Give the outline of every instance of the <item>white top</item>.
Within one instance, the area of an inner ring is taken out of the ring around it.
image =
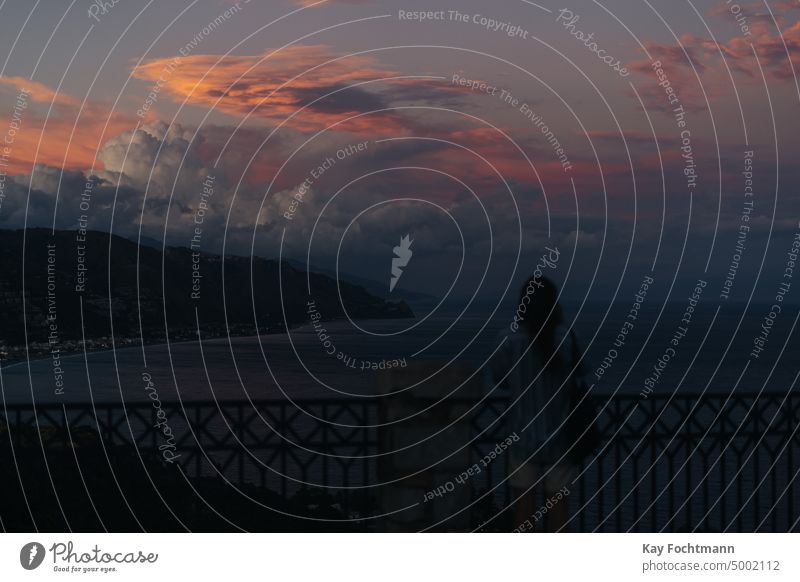
[[[569,376],[579,357],[573,348],[573,342],[564,326],[557,326],[555,333],[555,344],[563,365],[543,373],[542,356],[531,342],[527,331],[510,332],[500,336],[500,347],[485,369],[488,388],[504,388],[508,391],[510,408],[505,417],[510,433],[516,432],[520,439],[520,450],[514,451],[516,456],[525,459],[534,454],[531,462],[551,463],[559,459],[570,446],[566,437],[565,422],[570,410],[570,396],[572,388]]]

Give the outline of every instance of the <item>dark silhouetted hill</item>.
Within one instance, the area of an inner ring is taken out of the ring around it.
[[[30,229],[26,231],[0,230],[0,341],[13,345],[24,343],[26,322],[28,342],[46,342],[54,329],[59,341],[109,337],[124,337],[138,337],[140,323],[146,340],[165,339],[165,328],[172,338],[196,337],[197,320],[204,334],[221,334],[227,331],[237,335],[261,333],[278,330],[308,321],[307,302],[312,298],[324,319],[330,320],[344,317],[343,303],[352,318],[413,318],[412,310],[403,302],[393,303],[372,295],[362,287],[344,282],[338,286],[329,276],[302,272],[288,264],[259,258],[194,254],[190,249],[170,247],[165,252],[106,233],[87,231],[84,242],[77,231],[51,231],[47,229]]]

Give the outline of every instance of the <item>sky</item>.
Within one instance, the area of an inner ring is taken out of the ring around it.
[[[716,295],[736,264],[732,300],[770,300],[782,279],[800,218],[798,195],[800,4],[795,1],[745,2],[653,1],[633,2],[419,1],[236,2],[217,0],[100,3],[8,0],[0,7],[0,134],[4,140],[0,228],[45,227],[75,230],[84,219],[90,228],[182,246],[195,243],[204,252],[291,258],[377,280],[388,278],[394,247],[409,234],[414,255],[397,290],[488,299],[512,295],[544,255],[556,250],[560,260],[549,272],[569,296],[628,301],[644,275],[655,274],[660,294],[679,301],[699,278],[709,281]]]

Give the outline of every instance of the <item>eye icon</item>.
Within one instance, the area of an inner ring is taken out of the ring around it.
[[[31,542],[24,545],[20,552],[20,562],[23,568],[27,570],[33,570],[40,566],[45,557],[45,549],[42,544],[35,542]]]

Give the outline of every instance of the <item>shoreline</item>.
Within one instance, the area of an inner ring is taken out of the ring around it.
[[[93,349],[72,349],[68,351],[61,350],[60,359],[74,358],[84,355],[107,353],[136,348],[143,349],[150,347],[181,345],[196,343],[203,341],[212,341],[229,339],[253,338],[288,334],[289,331],[299,330],[311,326],[311,322],[303,322],[273,330],[269,329],[262,333],[254,333],[250,332],[210,334],[200,338],[195,337],[191,339],[182,337],[173,341],[161,338],[148,341],[140,338],[123,338],[117,342],[123,344],[109,348],[105,347]],[[38,352],[31,358],[0,359],[0,373],[27,363],[32,364],[48,361],[52,359],[51,352]],[[345,317],[326,320],[328,322],[348,321]],[[378,321],[385,318],[354,320],[355,321]],[[388,318],[387,321],[392,321],[399,318]],[[402,319],[417,319],[414,317]]]

